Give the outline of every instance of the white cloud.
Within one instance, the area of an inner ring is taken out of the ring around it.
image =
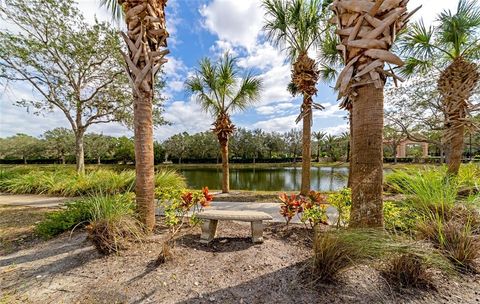
[[[423,19],[426,25],[429,25],[434,22],[438,14],[445,10],[451,10],[452,12],[456,12],[456,8],[459,0],[434,0],[436,1],[428,0],[410,0],[407,5],[408,10],[411,11],[420,6],[420,5],[423,7],[412,16],[412,20],[416,20]]]
[[[202,110],[200,106],[192,100],[188,101],[175,101],[166,107],[164,117],[166,120],[172,123],[172,125],[159,127],[155,131],[155,138],[162,140],[179,133],[183,132],[187,132],[191,134],[207,130],[211,128],[212,118]]]
[[[265,42],[266,43],[256,45],[249,51],[249,55],[245,57],[239,59],[238,65],[244,68],[257,68],[262,70],[273,67],[277,66],[281,66],[285,64],[286,59],[285,55],[281,53],[269,43]]]
[[[205,18],[204,25],[209,31],[219,36],[220,40],[228,41],[236,45],[244,47],[248,49],[252,48],[255,44],[260,31],[263,25],[264,13],[261,7],[261,2],[257,0],[214,0],[208,5],[204,5],[200,11],[201,15]]]

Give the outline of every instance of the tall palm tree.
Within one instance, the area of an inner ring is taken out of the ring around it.
[[[344,99],[342,104],[351,104],[352,122],[352,148],[351,171],[352,205],[350,224],[353,227],[383,227],[383,204],[382,193],[383,171],[383,90],[386,78],[390,76],[396,77],[391,70],[384,70],[385,63],[399,65],[403,64],[402,60],[389,51],[399,31],[403,29],[411,14],[407,14],[406,1],[385,1],[381,0],[371,1],[366,0],[360,1],[336,0],[331,7],[335,15],[333,21],[336,25],[340,43],[337,48],[341,53],[345,66],[338,78],[336,87],[339,91],[339,96]]]
[[[316,141],[317,145],[317,162],[321,161],[320,160],[320,153],[322,141],[327,134],[324,132],[319,131],[317,132],[313,132],[313,137]]]
[[[115,17],[124,19],[127,26],[127,33],[120,33],[127,44],[128,54],[122,53],[126,63],[125,69],[133,90],[134,110],[135,163],[136,173],[136,184],[135,188],[137,209],[141,220],[148,231],[152,230],[155,224],[154,181],[153,119],[153,104],[155,75],[167,60],[163,57],[168,53],[166,40],[168,36],[165,19],[165,7],[167,0],[101,0],[102,4],[110,8]]]
[[[262,81],[249,72],[242,78],[239,77],[240,71],[236,64],[236,59],[227,53],[216,62],[213,63],[207,58],[202,59],[199,64],[200,65],[195,74],[186,80],[186,87],[189,92],[195,96],[196,100],[206,112],[212,114],[215,119],[213,131],[217,137],[221,148],[222,162],[222,192],[228,194],[229,190],[228,140],[235,128],[230,118],[232,112],[245,109],[249,105],[255,102],[259,99],[262,88]]]
[[[471,112],[474,106],[469,100],[478,82],[480,77],[478,64],[473,61],[480,59],[480,7],[476,1],[460,0],[457,7],[457,11],[454,15],[450,10],[441,12],[438,16],[436,25],[426,28],[422,21],[411,26],[409,31],[402,40],[401,48],[408,57],[403,71],[407,76],[420,70],[424,71],[434,67],[441,70],[437,85],[442,98],[442,104],[445,114],[445,131],[443,140],[447,147],[448,174],[457,175],[463,157],[465,129],[473,127]]]
[[[313,97],[317,92],[316,85],[319,78],[319,72],[317,64],[315,60],[309,57],[308,52],[317,48],[319,44],[322,33],[324,29],[325,4],[332,1],[310,0],[263,0],[263,6],[266,11],[266,17],[264,28],[268,39],[277,47],[285,48],[289,55],[292,65],[292,84],[295,92],[300,92],[303,96],[303,100],[299,117],[297,118],[297,122],[303,119],[302,147],[302,173],[301,194],[306,195],[310,190],[311,144],[312,108],[323,109],[320,105],[313,103]]]

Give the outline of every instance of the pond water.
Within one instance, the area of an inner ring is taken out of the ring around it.
[[[301,167],[284,167],[282,168],[260,168],[230,169],[230,189],[235,190],[266,191],[299,191],[301,183]],[[335,191],[347,186],[348,168],[344,167],[313,167],[311,170],[311,189],[319,191]],[[213,168],[192,168],[179,170],[185,177],[189,187],[198,189],[207,185],[210,189],[221,189],[221,183],[222,173],[221,169]]]

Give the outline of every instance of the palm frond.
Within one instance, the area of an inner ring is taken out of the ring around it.
[[[255,76],[250,72],[242,79],[241,84],[236,94],[231,101],[227,107],[227,111],[230,109],[234,111],[240,110],[244,110],[247,106],[253,103],[258,101],[260,98],[260,93],[262,89],[263,84],[261,79]]]
[[[117,1],[119,0],[100,0],[100,6],[105,7],[110,11],[112,16],[114,20],[119,21],[124,19],[124,13],[122,5]]]

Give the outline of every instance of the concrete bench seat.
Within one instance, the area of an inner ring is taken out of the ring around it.
[[[215,237],[217,225],[219,220],[227,220],[236,221],[251,222],[251,227],[252,241],[255,243],[263,243],[263,220],[272,220],[272,216],[264,212],[252,211],[241,211],[219,210],[209,210],[201,212],[197,216],[198,218],[203,220],[202,228],[201,241],[203,243],[210,243]]]

